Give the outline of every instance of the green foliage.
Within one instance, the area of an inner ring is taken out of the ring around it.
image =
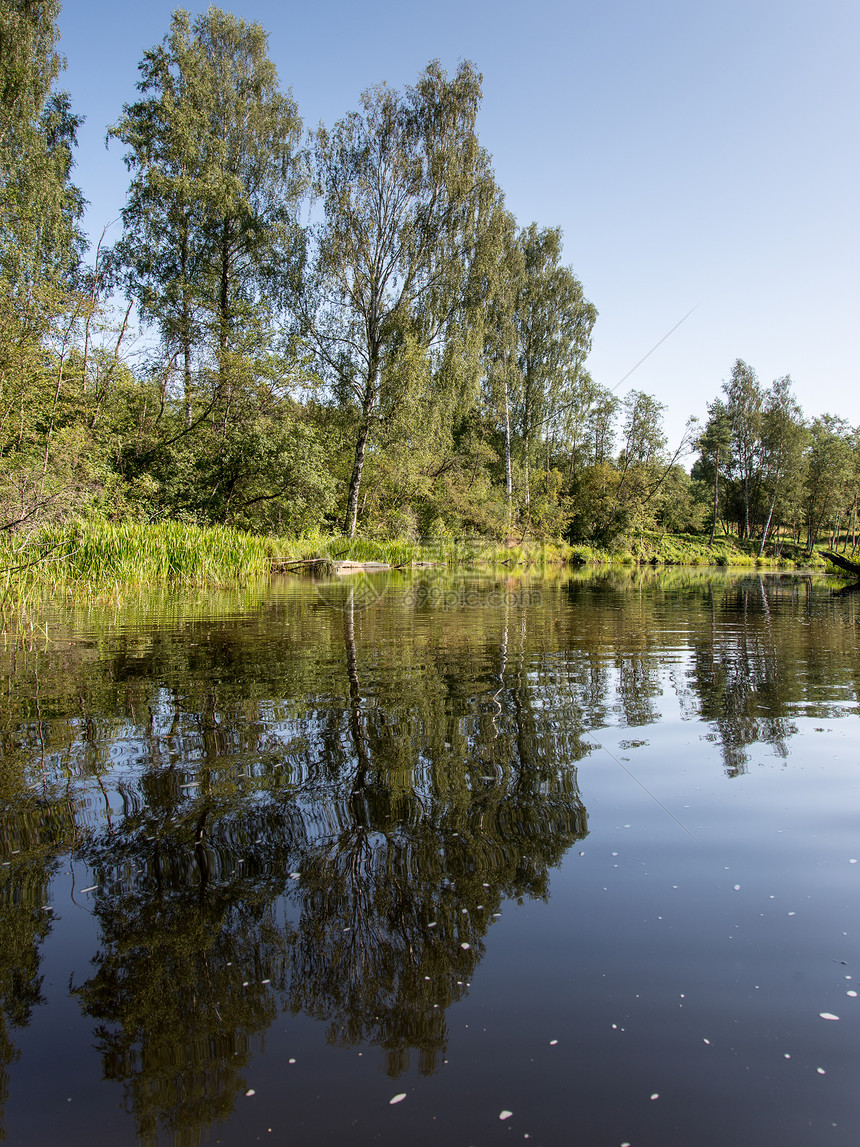
[[[278,82],[262,27],[212,7],[196,18],[179,9],[163,41],[142,55],[138,99],[127,105],[108,134],[123,143],[130,181],[120,242],[82,271],[81,193],[71,182],[77,118],[56,83],[63,61],[57,53],[56,1],[8,0],[0,5],[0,528],[12,582],[86,577],[83,567],[57,540],[74,530],[169,528],[220,526],[271,536],[331,540],[333,546],[407,547],[396,556],[408,561],[421,544],[474,542],[530,553],[563,537],[583,560],[683,560],[668,541],[656,551],[644,539],[710,530],[710,542],[732,536],[763,560],[785,560],[786,546],[859,543],[860,437],[843,420],[827,414],[808,425],[785,377],[764,388],[749,365],[738,359],[701,432],[691,422],[674,454],[667,450],[661,402],[640,390],[621,398],[592,381],[585,366],[596,312],[563,256],[558,228],[516,224],[476,132],[482,77],[468,61],[450,76],[434,61],[401,93],[383,85],[366,90],[356,111],[312,135],[312,155],[302,150],[299,108]],[[115,541],[81,547],[96,580],[143,577]],[[195,566],[176,541],[171,559],[140,558],[155,578],[232,578],[217,562]],[[145,362],[129,358],[137,317],[160,336]],[[103,300],[122,286],[129,308],[118,312]],[[699,454],[690,478],[681,464],[695,438]],[[297,221],[304,212],[317,222],[305,232]]]
[[[438,359],[432,348],[445,339],[469,289],[471,267],[483,217],[497,198],[486,155],[478,144],[474,126],[480,100],[480,75],[465,61],[451,79],[435,61],[402,96],[383,85],[364,92],[361,109],[338,122],[331,131],[321,128],[316,134],[316,171],[325,218],[316,236],[313,268],[295,302],[316,355],[320,373],[329,381],[335,401],[355,411],[353,460],[344,515],[346,533],[355,533],[365,458],[379,427],[408,417],[414,428],[435,408],[459,373],[450,369],[450,355],[467,351],[468,338],[450,340]]]
[[[303,240],[296,216],[298,199],[307,187],[307,164],[300,149],[301,123],[293,97],[278,90],[276,70],[267,55],[267,35],[259,24],[251,24],[213,7],[192,22],[185,11],[176,11],[164,43],[146,52],[140,66],[140,101],[127,106],[109,134],[127,144],[126,163],[133,176],[123,216],[123,237],[110,258],[145,320],[155,324],[161,336],[165,363],[181,362],[179,386],[187,426],[211,413],[228,421],[237,387],[265,376],[270,348],[279,341],[274,325],[277,299],[302,255]]]
[[[0,295],[10,295],[21,307],[32,290],[43,291],[43,283],[67,284],[77,265],[84,243],[78,224],[84,207],[81,193],[70,181],[79,117],[72,113],[68,94],[53,87],[64,62],[57,52],[59,0],[5,0],[0,6]]]

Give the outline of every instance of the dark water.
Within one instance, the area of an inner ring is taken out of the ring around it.
[[[860,752],[860,595],[839,594],[824,580],[676,573],[528,581],[389,577],[317,586],[288,580],[248,594],[179,596],[45,609],[0,648],[0,1007],[0,1100],[10,1144],[451,1144],[642,1145],[856,1144],[860,1053]]]

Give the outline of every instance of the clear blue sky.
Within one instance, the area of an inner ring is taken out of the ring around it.
[[[493,157],[496,175],[519,222],[562,227],[565,254],[599,311],[590,366],[595,379],[611,388],[693,307],[695,311],[617,390],[644,389],[666,404],[669,434],[677,437],[688,414],[702,415],[739,356],[752,365],[764,383],[789,373],[807,416],[831,411],[860,423],[858,179],[860,5],[854,0],[732,0],[707,5],[688,0],[589,0],[583,3],[444,0],[421,6],[383,0],[319,0],[315,6],[251,1],[221,6],[264,25],[283,86],[291,88],[306,127],[332,122],[356,106],[361,89],[383,80],[398,88],[412,82],[430,59],[438,58],[450,72],[461,58],[473,59],[485,77],[480,139]],[[60,23],[68,68],[63,79],[78,113],[85,115],[76,177],[91,205],[86,224],[91,237],[117,216],[128,184],[119,145],[104,146],[105,128],[134,97],[140,55],[166,34],[174,5],[158,1],[120,6],[106,0],[65,0]]]

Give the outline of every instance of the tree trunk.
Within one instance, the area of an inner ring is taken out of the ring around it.
[[[344,531],[350,540],[354,537],[357,525],[358,499],[369,431],[368,421],[363,417],[356,445],[353,468],[349,486],[346,513],[344,523]]]
[[[843,554],[846,552],[848,544],[848,536],[851,535],[853,540],[855,525],[855,516],[857,497],[855,494],[850,513],[849,524],[847,528],[842,550]]]
[[[838,542],[838,536],[841,514],[840,510],[837,510],[830,540],[830,548],[835,549]]]
[[[222,224],[221,233],[219,300],[219,353],[221,360],[218,367],[223,371],[223,360],[226,353],[228,342],[228,328],[230,277],[230,225],[229,218],[225,217]]]
[[[181,339],[183,359],[183,396],[186,427],[190,427],[192,419],[192,386],[191,363],[192,350],[191,327],[192,322],[188,278],[189,273],[188,258],[188,240],[187,229],[183,229],[180,252],[182,284],[182,300]]]
[[[763,532],[758,556],[762,557],[771,523],[777,496],[777,486],[775,485],[772,499],[768,515]]]
[[[743,538],[746,539],[750,537],[750,526],[749,505],[750,501],[749,480],[748,474],[744,474],[744,529]]]
[[[718,485],[719,477],[719,451],[717,451],[715,458],[715,471],[714,484],[713,507],[713,517],[712,528],[709,541],[709,545],[713,545],[714,540],[717,527],[718,517],[719,493]]]
[[[370,428],[371,417],[376,397],[376,385],[378,370],[378,358],[374,357],[371,363],[365,388],[359,432],[356,444],[353,467],[348,492],[347,506],[344,524],[344,532],[350,540],[354,537],[357,525],[358,503],[362,474]]]
[[[509,536],[512,526],[512,474],[511,451],[511,435],[508,382],[506,377],[504,385],[504,395],[505,405],[504,409],[505,419],[505,464],[507,512],[507,532]]]

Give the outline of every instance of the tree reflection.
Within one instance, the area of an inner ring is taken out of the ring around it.
[[[250,881],[214,880],[196,888],[189,878],[189,860],[194,848],[175,839],[162,840],[152,850],[125,848],[126,860],[143,862],[124,881],[117,870],[100,867],[97,852],[106,848],[102,840],[90,846],[87,859],[104,882],[95,909],[102,932],[102,945],[94,960],[95,974],[75,991],[86,1013],[97,1019],[96,1042],[102,1056],[105,1079],[121,1081],[142,1142],[156,1144],[160,1125],[179,1147],[198,1143],[203,1129],[230,1114],[236,1094],[244,1087],[243,1072],[261,1035],[278,1014],[275,994],[284,977],[285,937],[271,904]],[[103,862],[118,863],[108,848]]]
[[[411,697],[402,686],[368,704],[362,691],[360,637],[350,601],[342,611],[343,701],[308,719],[306,758],[266,759],[270,774],[280,765],[281,784],[240,786],[224,763],[225,741],[231,738],[220,703],[222,742],[207,741],[190,783],[175,768],[151,767],[124,789],[124,816],[90,834],[81,851],[98,886],[94,909],[103,935],[92,976],[75,991],[86,1013],[95,1018],[106,1078],[122,1081],[143,1142],[155,1142],[161,1126],[183,1144],[195,1143],[208,1123],[226,1117],[245,1084],[241,1072],[280,1008],[323,1020],[333,1043],[379,1045],[391,1075],[403,1071],[415,1051],[420,1072],[432,1072],[441,1064],[447,1041],[446,1010],[466,992],[485,948],[488,929],[505,898],[547,895],[549,869],[587,829],[573,768],[556,757],[552,719],[534,705],[521,657],[492,703],[485,701],[468,730],[443,689]],[[483,740],[481,763],[469,761],[470,745]],[[480,730],[488,722],[495,726],[491,743]],[[459,727],[461,745],[445,740]]]
[[[739,582],[717,594],[711,586],[708,597],[710,632],[695,643],[694,680],[699,699],[699,716],[713,726],[727,773],[733,777],[746,771],[750,746],[760,743],[768,744],[778,757],[788,757],[787,739],[797,730],[789,714],[792,690],[785,688],[793,671],[791,646],[786,646],[782,610],[785,605],[783,589],[788,589],[792,597],[798,592],[796,581],[783,588],[778,582],[767,584],[760,576]]]
[[[7,810],[0,829],[12,880],[0,903],[1,1064],[14,1057],[13,1035],[42,997],[38,952],[51,926],[47,885],[64,853],[88,864],[101,945],[75,995],[93,1022],[106,1078],[121,1083],[142,1142],[155,1142],[162,1131],[192,1147],[210,1124],[226,1117],[245,1086],[244,1070],[279,1013],[306,1014],[324,1023],[332,1044],[377,1046],[390,1073],[436,1070],[446,1053],[448,1014],[478,974],[496,916],[510,900],[547,897],[551,870],[588,828],[575,773],[598,728],[643,726],[659,720],[662,692],[675,689],[685,718],[703,720],[732,775],[745,768],[750,745],[763,742],[785,754],[797,712],[824,714],[858,689],[857,600],[815,595],[798,579],[713,580],[677,572],[664,580],[638,572],[542,584],[540,603],[522,594],[517,579],[468,586],[468,597],[450,591],[440,608],[430,581],[399,603],[395,576],[386,602],[360,612],[347,584],[328,589],[325,603],[300,595],[226,604],[223,611],[176,613],[169,626],[112,619],[100,644],[57,640],[60,651],[6,651],[8,695],[0,717],[0,777]]]
[[[40,972],[41,948],[52,929],[54,916],[49,901],[49,883],[58,866],[57,854],[69,841],[70,817],[61,804],[49,805],[42,800],[17,794],[5,802],[0,821],[0,853],[4,857],[0,887],[0,1139],[5,1138],[3,1118],[9,1093],[9,1068],[20,1056],[13,1039],[14,1030],[28,1027],[34,1007],[46,1002],[43,993],[43,977]]]

